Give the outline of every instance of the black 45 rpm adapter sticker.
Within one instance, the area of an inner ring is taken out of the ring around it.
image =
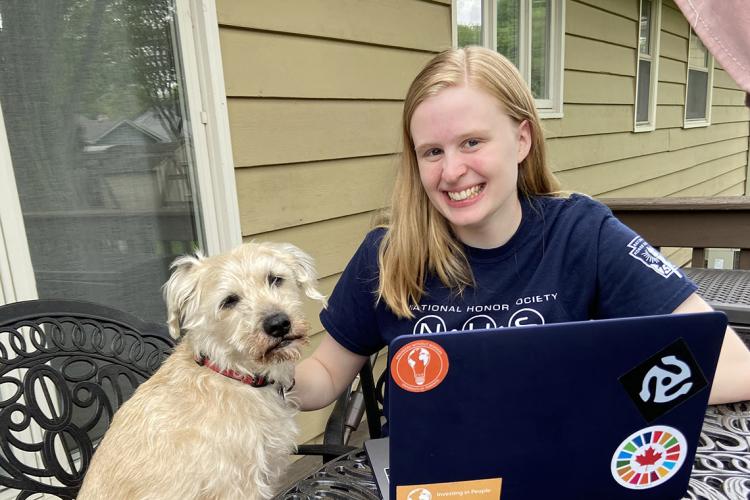
[[[627,393],[633,401],[647,422],[653,421],[695,395],[708,385],[707,381],[698,364],[690,351],[686,342],[682,338],[674,342],[619,378]]]

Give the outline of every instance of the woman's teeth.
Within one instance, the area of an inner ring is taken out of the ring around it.
[[[454,201],[461,201],[477,196],[483,189],[484,185],[477,185],[473,187],[459,192],[447,192],[450,199]]]

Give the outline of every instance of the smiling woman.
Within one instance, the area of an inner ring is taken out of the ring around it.
[[[521,208],[517,194],[518,164],[524,160],[529,151],[531,140],[528,122],[517,123],[502,111],[499,103],[488,93],[470,86],[460,86],[447,89],[423,101],[412,115],[411,127],[421,182],[430,201],[449,223],[457,236],[465,243],[478,248],[495,248],[506,242],[517,229],[521,219]]]

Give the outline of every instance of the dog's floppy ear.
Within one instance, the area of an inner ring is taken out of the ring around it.
[[[325,307],[326,301],[326,297],[317,290],[317,274],[315,270],[313,258],[309,255],[294,245],[287,243],[280,243],[278,248],[290,256],[297,283],[309,298],[322,302]]]
[[[163,287],[164,298],[167,306],[167,322],[170,334],[173,338],[178,338],[184,326],[185,317],[196,307],[197,301],[193,300],[197,288],[200,264],[204,257],[199,251],[193,256],[187,255],[176,258],[171,265],[172,275]]]

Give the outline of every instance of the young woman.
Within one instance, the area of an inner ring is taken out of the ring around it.
[[[620,223],[603,204],[581,195],[562,195],[547,164],[543,136],[532,95],[515,67],[500,54],[478,47],[444,51],[429,62],[412,83],[405,100],[403,116],[403,155],[395,186],[389,224],[369,233],[342,275],[320,319],[329,333],[312,355],[297,366],[297,393],[303,409],[316,409],[328,405],[348,386],[368,356],[403,334],[646,315],[707,311],[711,309],[695,292],[696,286],[629,228]],[[750,353],[734,331],[727,331],[711,396],[712,403],[750,399]]]

